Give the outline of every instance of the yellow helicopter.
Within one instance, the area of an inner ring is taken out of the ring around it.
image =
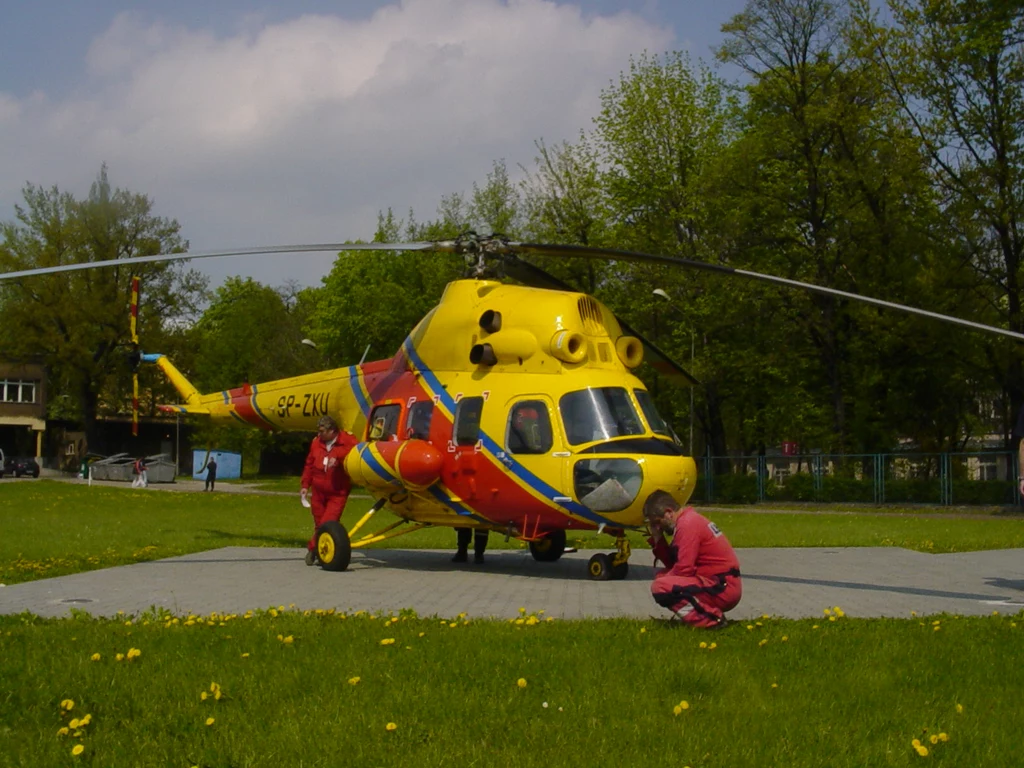
[[[163,354],[138,354],[139,361],[156,364],[180,392],[182,404],[160,406],[165,410],[270,430],[314,431],[319,417],[329,415],[360,441],[346,458],[346,471],[377,500],[349,532],[340,522],[325,523],[315,534],[321,567],[341,572],[349,566],[351,550],[431,525],[489,529],[526,541],[536,561],[556,561],[563,555],[568,530],[601,530],[615,537],[615,553],[597,553],[588,561],[588,576],[599,581],[626,577],[630,550],[625,530],[643,526],[642,504],[650,493],[661,488],[686,504],[696,484],[696,469],[634,371],[646,357],[661,375],[695,384],[686,371],[637,334],[594,297],[576,291],[520,256],[534,254],[652,262],[718,272],[834,295],[1024,339],[1024,335],[910,307],[778,277],[680,258],[579,246],[533,244],[471,234],[452,241],[390,244],[325,244],[159,255],[3,273],[0,280],[119,264],[263,253],[369,250],[441,251],[465,256],[470,276],[448,284],[438,305],[418,323],[392,358],[206,394],[200,393]],[[370,517],[386,505],[400,520],[376,533],[357,536]],[[133,298],[132,342],[137,307]],[[525,285],[503,283],[508,276]]]

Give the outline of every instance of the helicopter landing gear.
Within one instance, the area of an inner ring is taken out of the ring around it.
[[[623,533],[616,538],[616,552],[611,554],[599,553],[592,556],[588,563],[588,575],[593,580],[618,580],[625,579],[628,574],[628,560],[631,550],[628,540]]]
[[[339,521],[329,521],[321,525],[317,532],[316,539],[316,549],[318,558],[322,568],[329,571],[343,571],[347,569],[351,558],[351,545],[349,536],[344,526]]]
[[[530,542],[529,545],[531,554],[536,561],[541,562],[555,562],[561,557],[565,550],[566,538],[566,534],[565,530],[554,530],[544,537]]]

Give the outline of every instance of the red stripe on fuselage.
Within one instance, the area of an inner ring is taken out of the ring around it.
[[[265,430],[271,430],[275,427],[260,416],[253,405],[254,396],[250,385],[228,390],[229,402],[234,408],[237,415],[247,423]]]

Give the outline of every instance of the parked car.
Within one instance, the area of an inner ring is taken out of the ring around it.
[[[37,478],[40,474],[40,469],[39,465],[34,458],[28,457],[12,457],[4,460],[4,473],[9,474],[13,474],[16,478],[25,475]]]

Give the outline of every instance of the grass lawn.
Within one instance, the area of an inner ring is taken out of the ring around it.
[[[0,519],[4,523],[0,542],[0,583],[10,583],[229,546],[302,546],[312,532],[309,512],[300,506],[296,495],[216,493],[210,494],[89,486],[48,480],[5,484],[0,495]],[[898,546],[931,552],[946,552],[1024,547],[1024,517],[931,515],[925,516],[727,512],[719,509],[707,512],[738,547]],[[449,528],[429,528],[373,546],[454,549],[454,534]],[[594,533],[571,533],[570,543],[580,548],[611,549],[612,537]],[[351,499],[342,522],[351,527],[370,505],[370,499]],[[368,524],[367,532],[391,523],[396,518],[383,510]],[[490,548],[521,547],[521,543],[492,533]],[[640,534],[630,534],[635,548],[647,547]]]
[[[518,623],[315,613],[274,612],[243,616],[173,617],[167,614],[124,620],[0,618],[0,766],[434,766],[485,765],[553,767],[587,765],[729,768],[740,766],[839,767],[937,765],[1002,767],[1020,764],[1019,710],[1024,671],[1018,651],[1024,644],[1024,615],[916,620],[764,620],[708,633],[655,621],[550,622],[525,615]],[[923,763],[913,740],[928,752]],[[141,655],[117,661],[132,648]]]

